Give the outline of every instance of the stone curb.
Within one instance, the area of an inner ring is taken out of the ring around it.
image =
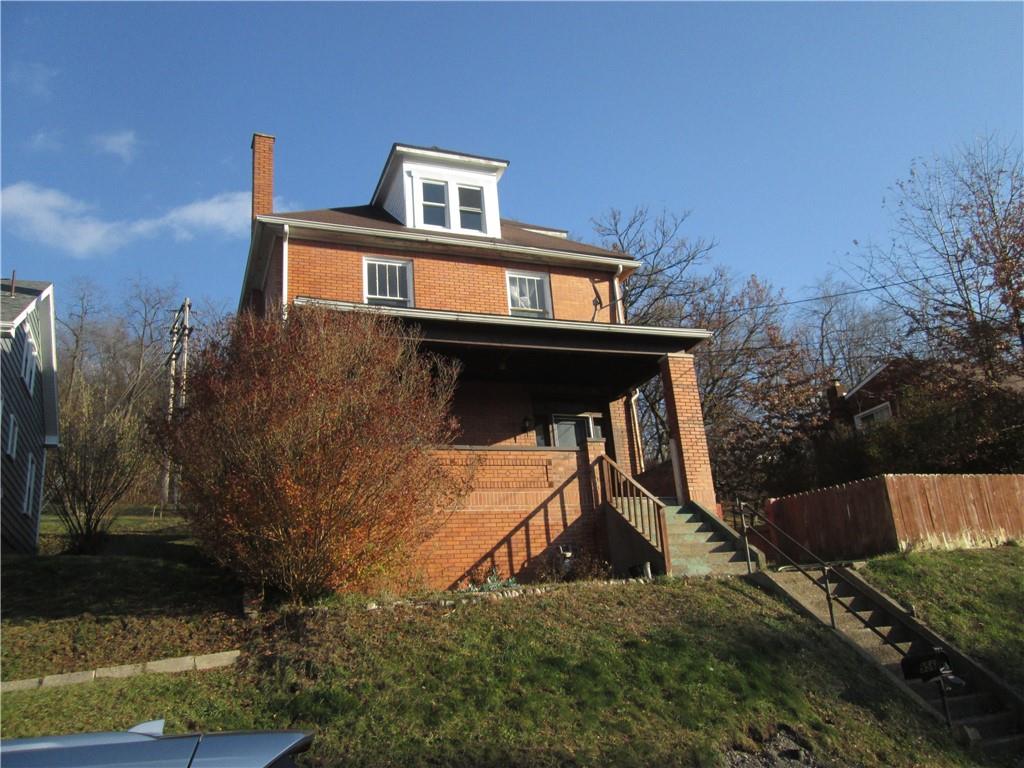
[[[221,668],[234,665],[242,653],[238,649],[195,656],[174,657],[146,662],[106,667],[91,670],[50,675],[39,677],[0,682],[0,693],[56,687],[91,682],[97,679],[107,679],[126,678],[144,674],[162,674]]]

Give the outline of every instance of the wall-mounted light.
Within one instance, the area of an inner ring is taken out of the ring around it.
[[[535,424],[534,419],[528,416],[523,419],[523,431],[529,431],[533,429]]]

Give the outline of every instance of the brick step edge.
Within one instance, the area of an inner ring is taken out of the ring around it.
[[[145,674],[160,674],[210,670],[234,665],[241,654],[241,650],[230,650],[216,653],[168,658],[131,664],[104,667],[90,670],[50,675],[40,677],[0,682],[0,693],[56,687],[90,682],[99,679],[127,678]]]

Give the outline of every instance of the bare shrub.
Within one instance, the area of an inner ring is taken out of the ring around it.
[[[228,337],[213,339],[201,350],[191,380],[188,405],[181,419],[168,426],[153,422],[167,451],[180,467],[183,487],[191,503],[184,513],[202,546],[247,582],[277,588],[296,598],[308,598],[331,590],[362,589],[403,569],[415,549],[429,536],[469,489],[469,475],[439,462],[433,449],[452,441],[456,424],[448,413],[458,369],[450,362],[420,353],[417,334],[385,317],[294,307],[285,322],[244,315],[236,320]]]

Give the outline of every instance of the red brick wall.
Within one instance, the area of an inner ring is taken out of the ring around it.
[[[527,580],[531,570],[565,544],[599,549],[602,527],[587,490],[588,470],[580,478],[580,465],[587,466],[582,452],[552,450],[446,449],[438,452],[444,461],[456,463],[477,463],[472,491],[463,504],[420,550],[417,564],[430,587],[442,589],[464,585],[473,574],[485,576],[493,566],[504,576],[513,575]]]
[[[452,413],[460,422],[461,431],[454,443],[462,445],[486,446],[505,445],[536,446],[536,436],[533,429],[523,430],[523,419],[533,416],[532,402],[528,392],[521,384],[510,382],[482,382],[460,380],[452,404]]]
[[[507,269],[519,269],[550,274],[553,315],[556,319],[614,321],[610,305],[611,277],[609,273],[498,260],[477,259],[465,257],[414,254],[383,250],[367,251],[346,249],[340,246],[292,239],[289,243],[289,301],[299,296],[358,302],[363,300],[362,260],[364,255],[378,255],[413,260],[414,305],[419,308],[462,311],[508,315],[508,302],[505,273]],[[596,296],[605,307],[595,314],[594,301]]]

